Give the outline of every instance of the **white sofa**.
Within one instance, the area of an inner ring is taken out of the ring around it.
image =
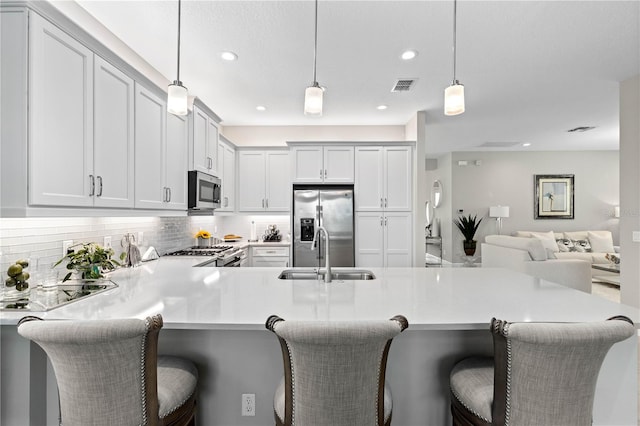
[[[518,237],[502,235],[488,235],[481,246],[482,262],[482,267],[501,267],[515,270],[542,279],[560,284],[586,292],[591,294],[591,263],[585,260],[569,258],[567,259],[549,258],[548,252],[540,238]]]

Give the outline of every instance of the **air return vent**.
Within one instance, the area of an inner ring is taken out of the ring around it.
[[[477,147],[484,148],[505,148],[512,147],[518,145],[520,145],[520,142],[486,142],[482,144]]]
[[[391,92],[402,92],[411,90],[412,87],[416,81],[416,79],[398,79],[395,83],[393,89],[392,87]]]

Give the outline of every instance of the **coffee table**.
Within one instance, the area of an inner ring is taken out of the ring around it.
[[[599,281],[620,286],[620,264],[592,264],[592,268],[598,270],[604,271],[612,273],[611,275],[605,275],[593,276],[594,279]]]

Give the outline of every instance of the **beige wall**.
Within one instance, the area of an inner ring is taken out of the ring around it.
[[[286,142],[305,141],[331,142],[336,141],[405,141],[405,126],[396,126],[222,126],[221,133],[237,146],[285,146]]]
[[[640,162],[640,75],[624,81],[620,84],[620,224],[620,241],[622,257],[621,278],[621,302],[628,305],[640,307],[640,243],[632,241],[632,232],[640,232],[640,170],[638,166]]]

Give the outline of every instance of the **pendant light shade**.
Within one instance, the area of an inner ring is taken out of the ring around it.
[[[465,109],[464,90],[464,86],[462,85],[456,80],[450,86],[445,89],[444,102],[444,111],[445,115],[449,116],[458,115],[464,113]]]
[[[314,85],[310,86],[305,89],[304,115],[320,116],[322,115],[323,97],[323,91],[321,87],[315,81]]]
[[[316,116],[322,116],[323,106],[323,88],[318,83],[316,78],[317,62],[317,36],[318,0],[315,0],[315,29],[314,52],[313,84],[305,89],[304,112],[305,115]]]
[[[188,114],[188,90],[182,83],[180,80],[180,39],[181,17],[181,0],[178,0],[178,31],[177,54],[177,78],[168,87],[167,110],[171,114],[183,116]]]
[[[168,86],[168,92],[167,111],[175,115],[183,116],[188,114],[188,92],[187,88],[182,85],[182,82],[176,80],[172,84]]]
[[[445,89],[444,98],[444,114],[448,116],[458,115],[465,112],[464,86],[456,79],[456,36],[457,6],[457,0],[454,0],[453,27],[453,75],[452,84]]]

